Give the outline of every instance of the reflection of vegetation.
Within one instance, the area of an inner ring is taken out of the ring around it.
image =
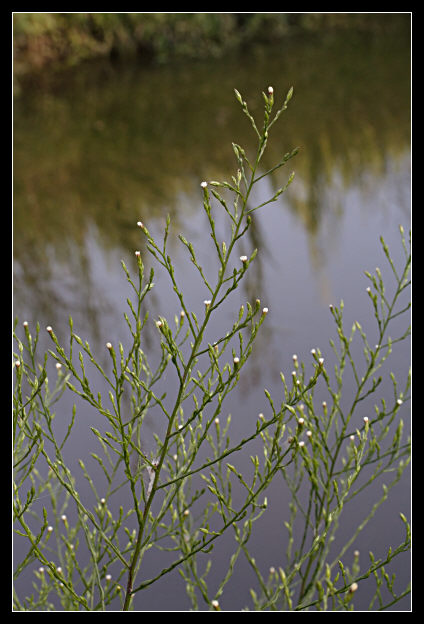
[[[107,64],[79,70],[48,89],[33,89],[23,92],[14,107],[14,249],[16,264],[15,286],[18,299],[30,301],[30,308],[54,324],[55,311],[63,311],[63,303],[73,300],[87,323],[96,328],[95,315],[105,316],[109,304],[88,257],[92,231],[97,232],[99,247],[106,257],[110,249],[140,249],[140,237],[134,225],[140,218],[160,229],[163,213],[170,212],[175,230],[197,219],[199,179],[220,179],[234,167],[233,140],[249,150],[249,124],[239,116],[232,95],[234,85],[247,97],[272,84],[279,95],[294,83],[296,105],[288,110],[264,161],[264,168],[278,162],[284,153],[299,145],[301,149],[296,159],[296,178],[284,202],[307,227],[312,253],[323,215],[343,199],[346,188],[369,176],[372,180],[383,174],[388,160],[401,158],[409,149],[409,32],[400,29],[393,44],[393,35],[349,32],[337,35],[293,39],[289,44],[253,48],[247,53],[231,55],[220,61],[151,69]],[[289,172],[284,168],[271,179],[275,189],[284,184]],[[258,255],[256,265],[258,272],[246,295],[250,299],[261,276],[262,266]],[[251,246],[261,248],[261,229],[252,229]],[[328,197],[336,174],[340,179],[339,188]],[[78,314],[70,302],[69,313]]]
[[[409,33],[400,31],[393,46],[393,36],[346,33],[342,36],[290,42],[290,46],[253,50],[250,55],[233,56],[220,63],[157,69],[151,72],[131,67],[101,67],[97,71],[79,72],[69,84],[58,91],[29,93],[15,105],[14,154],[15,196],[15,253],[21,257],[25,250],[33,254],[40,238],[67,254],[66,237],[82,243],[88,219],[93,220],[111,245],[136,244],[132,225],[140,218],[175,210],[202,178],[217,178],[234,163],[230,135],[245,147],[246,124],[239,120],[232,100],[220,94],[230,92],[234,84],[249,96],[250,91],[266,87],[263,80],[281,90],[295,83],[296,106],[290,111],[277,148],[270,149],[269,160],[275,162],[286,151],[300,144],[296,181],[291,196],[292,205],[312,233],[317,230],[324,207],[319,198],[335,171],[342,175],[343,185],[349,185],[364,173],[383,174],[388,156],[399,157],[409,148]],[[228,134],[228,150],[222,150],[220,136]],[[283,170],[274,181],[277,187],[286,174]]]

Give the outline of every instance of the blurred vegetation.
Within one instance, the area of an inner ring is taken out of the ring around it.
[[[22,76],[47,67],[57,69],[76,65],[84,61],[101,57],[120,58],[131,56],[140,56],[146,61],[166,62],[178,58],[216,58],[229,51],[254,43],[275,42],[292,34],[302,32],[316,32],[352,28],[364,31],[379,31],[397,28],[401,19],[408,25],[410,18],[409,14],[359,13],[15,13],[13,17],[14,47],[14,72],[17,83]]]
[[[237,88],[249,103],[253,114],[262,115],[262,100],[256,96],[271,84],[279,102],[292,84],[294,87],[294,104],[277,127],[263,164],[272,166],[283,154],[298,145],[295,180],[285,197],[285,207],[306,227],[309,246],[317,266],[320,258],[319,238],[325,216],[332,215],[334,224],[343,212],[348,189],[359,189],[367,207],[367,193],[372,193],[377,181],[387,177],[393,167],[403,171],[410,153],[410,32],[408,15],[380,16],[375,27],[305,32],[229,51],[220,57],[153,65],[125,58],[111,63],[108,56],[53,72],[46,68],[28,79],[14,103],[14,135],[13,134],[15,291],[31,299],[31,308],[46,306],[52,323],[52,306],[61,314],[58,284],[65,284],[66,292],[76,295],[65,280],[65,266],[70,264],[87,303],[100,297],[90,281],[90,257],[87,242],[94,231],[101,241],[100,248],[121,254],[140,245],[138,229],[133,226],[141,218],[160,227],[162,216],[169,213],[176,228],[197,217],[199,181],[226,178],[235,166],[231,140],[251,151],[251,127],[240,113],[232,89]],[[406,185],[388,189],[387,203],[402,205]],[[286,183],[288,169],[275,172],[268,180],[275,190]],[[262,236],[259,223],[252,233]]]
[[[219,179],[235,166],[231,139],[248,149],[250,127],[238,113],[233,92],[234,86],[250,101],[253,114],[261,113],[262,102],[252,95],[271,83],[280,99],[293,84],[296,107],[289,111],[269,152],[270,166],[285,152],[299,145],[301,149],[296,161],[296,180],[286,200],[312,235],[319,227],[323,210],[336,210],[326,191],[337,174],[342,192],[360,178],[362,191],[386,170],[389,157],[400,160],[410,149],[409,83],[409,34],[398,30],[395,35],[348,32],[329,38],[302,39],[268,46],[266,53],[258,49],[229,55],[223,60],[147,69],[131,63],[114,66],[102,62],[72,71],[52,89],[27,89],[15,104],[14,126],[14,216],[17,234],[15,252],[34,251],[29,239],[60,240],[63,251],[62,220],[66,213],[67,233],[83,241],[86,222],[93,220],[109,239],[109,244],[128,246],[128,235],[139,236],[132,225],[143,215],[178,214],[181,201],[191,210],[188,199],[200,179]],[[273,181],[276,188],[284,184],[287,172],[281,170]],[[110,227],[120,217],[122,228]]]

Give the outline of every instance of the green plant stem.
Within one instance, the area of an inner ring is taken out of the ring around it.
[[[200,346],[203,338],[203,334],[213,308],[221,288],[224,281],[225,271],[234,246],[237,240],[240,229],[251,190],[254,183],[254,178],[260,157],[260,150],[258,150],[254,168],[253,169],[249,185],[245,195],[240,216],[234,231],[226,256],[223,261],[222,268],[209,308],[206,312],[204,320],[197,334],[188,360],[181,377],[178,393],[175,402],[174,407],[169,420],[167,429],[155,472],[152,488],[145,505],[138,531],[137,539],[133,555],[129,567],[128,578],[125,597],[122,611],[129,610],[131,603],[134,579],[136,571],[140,563],[139,561],[144,531],[149,512],[158,487],[158,483],[161,469],[167,453],[169,442],[173,428],[175,419],[179,409],[186,387],[187,379],[193,362],[197,354],[197,350]]]
[[[345,433],[357,404],[361,399],[361,393],[369,378],[375,369],[375,356],[370,361],[362,380],[357,382],[357,390],[350,409],[347,418],[343,418],[343,424],[342,429],[337,439],[335,450],[332,453],[332,457],[325,490],[328,494],[331,482],[335,472],[335,466],[339,456],[341,448],[345,438]],[[308,592],[322,565],[320,554],[325,545],[321,543],[319,548],[308,560],[307,566],[304,574],[299,594],[299,605]],[[400,278],[395,274],[398,283],[398,287],[395,292],[391,303],[388,307],[388,312],[386,318],[379,324],[379,332],[378,343],[380,346],[386,332],[388,324],[392,317],[392,312],[400,293],[403,288],[402,284],[406,279],[409,268],[410,258],[408,258],[402,274]],[[318,562],[312,575],[308,582],[308,576],[314,561],[318,558]],[[324,504],[324,497],[319,507],[318,517],[321,517]]]

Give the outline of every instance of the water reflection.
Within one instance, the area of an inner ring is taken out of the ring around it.
[[[264,75],[281,99],[292,82],[296,92],[283,121],[277,124],[264,167],[274,165],[286,151],[299,144],[301,151],[287,166],[296,168],[296,178],[284,202],[306,229],[313,249],[325,214],[329,212],[337,222],[343,212],[344,194],[353,183],[365,192],[386,177],[388,167],[402,167],[409,153],[409,82],[407,45],[392,46],[385,36],[349,37],[293,42],[265,52],[256,51],[218,63],[146,70],[136,67],[103,67],[71,76],[62,89],[24,93],[15,105],[14,156],[14,237],[16,301],[21,309],[22,294],[35,293],[40,317],[45,317],[45,301],[51,301],[53,315],[64,283],[64,273],[53,275],[62,261],[66,264],[65,273],[78,277],[74,290],[92,295],[78,297],[76,291],[70,306],[75,313],[94,296],[95,280],[88,283],[87,244],[93,224],[99,233],[105,250],[133,250],[141,245],[134,223],[141,217],[151,222],[169,211],[177,230],[184,228],[198,210],[198,180],[225,177],[235,168],[231,140],[247,147],[252,146],[251,128],[234,100],[233,89],[236,84],[254,111],[262,106],[258,92],[264,88]],[[285,167],[272,178],[275,189],[285,183],[289,170]],[[322,263],[316,248],[311,261]],[[404,176],[400,189],[407,184]]]
[[[200,179],[227,176],[234,166],[231,140],[251,147],[253,135],[233,96],[233,88],[237,87],[255,110],[262,106],[258,93],[272,83],[280,99],[292,83],[296,93],[283,121],[276,125],[266,162],[273,166],[287,150],[299,145],[301,149],[295,164],[299,186],[292,187],[289,203],[311,233],[318,229],[323,212],[329,209],[325,196],[336,171],[341,177],[340,200],[345,187],[355,182],[361,184],[363,176],[382,177],[389,159],[400,159],[409,149],[409,62],[407,41],[395,45],[384,36],[348,36],[342,38],[294,42],[261,53],[257,51],[217,63],[145,70],[137,67],[102,68],[71,77],[61,90],[25,92],[15,105],[14,160],[15,189],[14,194],[15,252],[18,259],[38,248],[40,240],[53,244],[58,254],[67,255],[69,239],[82,244],[87,220],[94,220],[109,245],[127,248],[135,242],[134,221],[142,214],[151,219],[167,211],[173,213],[182,194],[192,195]],[[287,177],[284,169],[274,176],[276,187]],[[173,214],[177,219],[189,216]]]

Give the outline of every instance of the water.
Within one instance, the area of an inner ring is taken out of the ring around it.
[[[318,347],[331,359],[329,341],[336,331],[327,305],[345,301],[346,328],[358,319],[373,335],[373,324],[363,271],[386,266],[378,240],[382,234],[395,258],[401,258],[398,225],[408,228],[410,215],[410,61],[408,28],[401,27],[397,33],[353,33],[295,38],[277,46],[253,48],[217,61],[148,68],[132,65],[93,64],[48,83],[31,85],[14,104],[14,313],[32,327],[51,325],[66,345],[68,315],[73,317],[75,330],[107,364],[106,342],[127,341],[124,313],[128,290],[120,259],[135,271],[134,249],[143,249],[143,238],[135,223],[140,219],[159,235],[168,212],[172,218],[171,247],[177,274],[186,287],[188,301],[199,311],[208,293],[193,278],[185,249],[176,238],[181,231],[199,250],[200,264],[211,271],[213,253],[201,207],[200,181],[229,178],[235,167],[231,141],[251,150],[255,138],[233,95],[233,88],[239,89],[253,113],[260,114],[263,90],[272,84],[277,102],[281,102],[292,84],[295,93],[287,111],[274,128],[264,166],[273,166],[283,154],[299,145],[300,154],[259,188],[254,200],[265,201],[296,170],[296,179],[280,200],[255,213],[252,235],[238,254],[260,250],[245,287],[212,328],[217,334],[233,322],[232,308],[257,296],[270,311],[239,387],[226,404],[225,413],[231,413],[234,440],[250,431],[259,413],[267,409],[263,388],[268,388],[272,396],[281,396],[280,370],[289,377],[294,353],[309,366],[311,348]],[[409,513],[409,478],[406,474],[355,548],[383,556],[389,544],[396,545],[404,538],[397,512]],[[267,516],[253,542],[264,570],[281,564],[274,559],[285,538],[280,499],[284,496],[281,483],[274,485],[269,497],[276,514]],[[179,575],[171,575],[153,590],[143,591],[142,610],[188,609]],[[88,457],[95,444],[86,427],[97,417],[82,405],[75,439],[69,450],[69,462]],[[151,320],[161,314],[171,320],[181,308],[160,273],[151,301]],[[223,603],[224,608],[238,610],[248,603],[249,570],[241,569]],[[347,519],[341,543],[361,520],[377,494],[373,490]],[[402,384],[409,362],[409,345],[401,346],[391,366]],[[409,577],[409,558],[403,556],[395,568],[400,588]],[[146,342],[154,349],[156,331],[152,320],[146,332]],[[214,567],[216,583],[227,566],[225,555]],[[63,414],[69,414],[73,396],[63,402]],[[224,220],[217,215],[217,230],[224,232]],[[395,607],[409,609],[408,598]],[[408,421],[407,404],[401,414]],[[43,344],[50,346],[43,332]]]

